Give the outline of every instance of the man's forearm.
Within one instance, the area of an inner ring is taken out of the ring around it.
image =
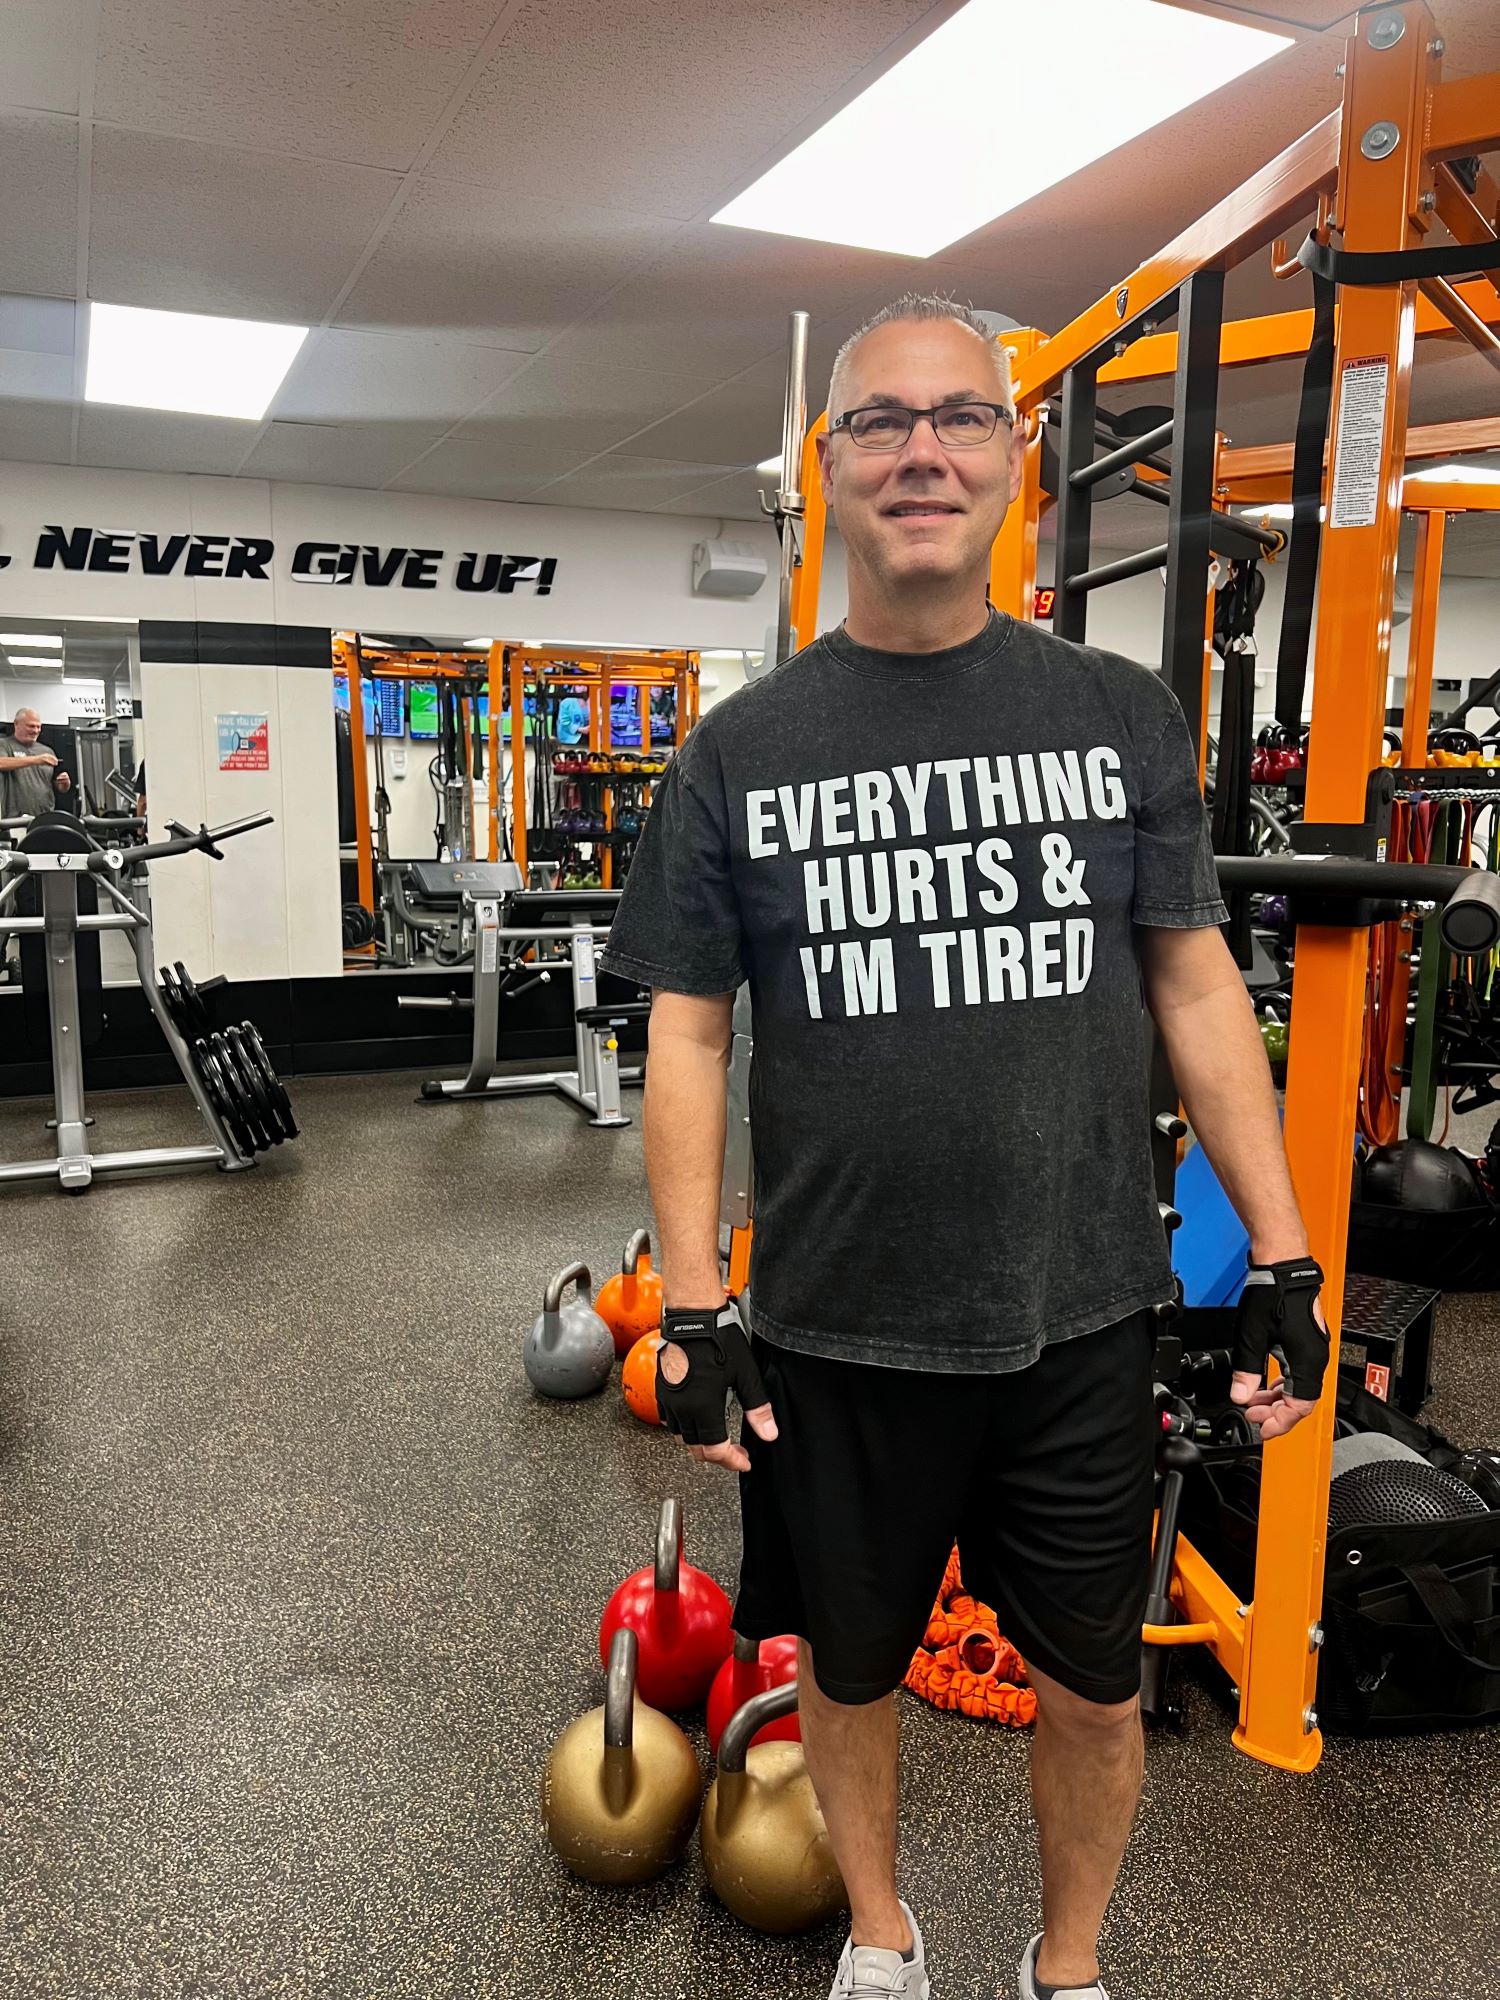
[[[719,1220],[726,1128],[726,1052],[687,1036],[658,1033],[653,1022],[645,1088],[643,1117],[646,1163],[660,1241],[658,1251],[668,1305],[692,1307],[717,1303],[725,1294],[719,1255]]]
[[[1241,982],[1236,977],[1182,1006],[1163,1010],[1156,1018],[1187,1117],[1230,1201],[1249,1232],[1251,1261],[1262,1264],[1307,1255],[1309,1244],[1289,1173],[1269,1068],[1259,1030]]]

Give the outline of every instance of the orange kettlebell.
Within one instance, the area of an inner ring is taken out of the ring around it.
[[[632,1414],[645,1423],[660,1427],[661,1420],[656,1397],[657,1363],[659,1335],[655,1331],[642,1335],[630,1349],[622,1368],[622,1388],[624,1399]]]
[[[609,1326],[618,1355],[628,1355],[642,1335],[660,1328],[663,1308],[663,1286],[661,1277],[652,1269],[649,1233],[642,1228],[633,1235],[623,1254],[620,1274],[613,1276],[600,1288],[594,1308]]]

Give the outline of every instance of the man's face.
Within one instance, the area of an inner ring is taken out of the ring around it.
[[[843,433],[818,439],[824,493],[850,554],[883,582],[902,586],[987,572],[990,547],[1019,488],[1024,462],[1024,443],[1002,420],[986,443],[944,448],[928,420],[919,419],[904,446],[886,452],[862,448]],[[918,410],[969,399],[1002,404],[1005,395],[985,339],[957,321],[891,321],[865,337],[851,354],[836,415],[887,400]]]
[[[38,716],[30,711],[21,711],[16,717],[13,725],[15,739],[22,744],[29,745],[35,743],[39,735],[41,724]]]

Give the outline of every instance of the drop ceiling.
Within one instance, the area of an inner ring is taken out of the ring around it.
[[[785,315],[799,307],[813,315],[810,399],[819,406],[834,350],[853,325],[904,288],[942,289],[1048,330],[1061,324],[1335,105],[1345,8],[1334,0],[1245,0],[1237,11],[1300,34],[1273,62],[926,262],[711,225],[707,217],[953,12],[958,0],[613,0],[146,0],[6,0],[0,32],[0,459],[226,475],[740,519],[757,514],[755,463],[778,445]],[[315,329],[262,424],[82,405],[78,305],[87,299],[309,323]],[[1295,369],[1226,378],[1223,421],[1244,444],[1290,435]],[[1439,0],[1451,75],[1500,66],[1500,11],[1491,0]],[[1474,398],[1479,364],[1454,351],[1418,378],[1424,421],[1495,406]],[[1252,313],[1304,303],[1300,284],[1274,285],[1263,258],[1230,278],[1231,311]],[[997,145],[1004,146],[1006,92],[1040,88],[1065,101],[1065,61],[1041,74],[994,79]],[[941,133],[892,135],[929,158]]]

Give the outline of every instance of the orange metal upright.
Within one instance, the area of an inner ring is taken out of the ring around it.
[[[1368,775],[1380,760],[1415,322],[1415,287],[1407,284],[1345,289],[1337,336],[1327,525],[1322,554],[1307,816],[1312,823],[1364,821]],[[1235,1741],[1262,1761],[1291,1770],[1309,1770],[1321,1755],[1314,1700],[1334,1409],[1331,1385],[1312,1416],[1265,1453],[1250,1658]],[[1363,1035],[1368,937],[1363,930],[1299,928],[1285,1131],[1288,1157],[1311,1244],[1326,1274],[1323,1302],[1337,1345],[1344,1283],[1356,1096]],[[1348,45],[1336,219],[1348,251],[1391,251],[1417,245],[1428,88],[1436,78],[1435,22],[1424,0],[1361,16]],[[1405,32],[1382,47],[1371,40],[1375,22],[1399,16]]]
[[[1017,429],[1027,429],[1021,491],[1008,511],[992,549],[990,571],[990,598],[995,607],[1029,623],[1034,617],[1038,541],[1041,516],[1044,510],[1041,482],[1041,427],[1034,417],[1016,415]],[[1013,370],[1043,344],[1044,336],[1035,329],[1019,329],[1005,333],[1002,344],[1012,352]]]
[[[827,513],[818,466],[816,439],[827,432],[826,410],[808,430],[804,441],[802,465],[802,489],[805,501],[800,549],[802,558],[793,576],[791,610],[794,651],[807,646],[817,635],[816,626],[827,526]]]
[[[1446,530],[1446,513],[1425,507],[1418,515],[1412,614],[1409,627],[1403,726],[1402,761],[1407,768],[1421,768],[1426,766],[1440,586]]]

